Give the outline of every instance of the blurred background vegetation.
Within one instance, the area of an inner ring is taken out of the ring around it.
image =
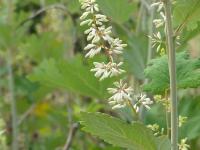
[[[84,33],[85,27],[79,27],[81,11],[78,0],[0,0],[0,150],[11,150],[11,144],[15,139],[18,144],[19,150],[58,150],[62,149],[81,150],[96,150],[100,149],[111,150],[117,150],[118,148],[112,146],[86,133],[82,132],[79,123],[80,118],[79,111],[85,111],[94,112],[98,111],[108,113],[114,116],[118,116],[130,123],[131,115],[129,110],[125,109],[118,112],[111,110],[107,103],[108,94],[107,96],[106,88],[111,86],[114,79],[107,79],[101,83],[89,72],[93,61],[102,60],[106,61],[106,57],[102,55],[89,60],[85,59],[83,49],[87,42]],[[153,29],[151,16],[143,3],[138,0],[97,0],[103,13],[108,16],[113,26],[114,33],[129,44],[124,53],[125,68],[127,71],[127,75],[134,87],[136,91],[141,91],[141,86],[145,80],[144,70],[150,58],[160,57],[159,53],[149,47],[149,40],[148,36]],[[198,89],[188,89],[186,90],[179,90],[179,110],[181,115],[188,117],[188,121],[180,131],[180,137],[188,137],[193,150],[200,150],[200,93]],[[183,30],[180,41],[181,45],[177,49],[178,52],[187,50],[192,58],[199,58],[200,54],[200,27],[198,23],[197,26],[192,26],[192,30],[189,33],[187,28]],[[161,127],[165,127],[165,123],[163,107],[158,104],[152,107],[150,112],[144,114],[143,119],[146,124],[151,124],[158,123]],[[152,56],[149,56],[148,49],[152,49]],[[16,137],[12,136],[13,131],[16,131]],[[17,128],[13,129],[13,121]],[[154,92],[147,87],[147,91]]]

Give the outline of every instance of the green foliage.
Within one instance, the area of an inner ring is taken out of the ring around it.
[[[128,43],[129,47],[124,52],[125,64],[126,62],[129,71],[134,74],[135,77],[142,80],[142,79],[146,78],[144,76],[144,70],[146,65],[146,61],[147,51],[146,52],[147,46],[147,40],[141,37],[132,36],[132,37],[128,39]]]
[[[197,88],[199,85],[200,87],[200,69],[199,71],[200,65],[200,59],[191,59],[187,53],[185,52],[181,52],[183,53],[179,53],[176,55],[177,75],[177,86],[179,89],[184,88]],[[149,83],[143,86],[145,91],[147,91],[151,92],[155,94],[163,94],[167,88],[168,90],[169,88],[169,80],[168,63],[167,56],[163,56],[163,57],[152,60],[148,67],[145,69],[145,73],[146,77],[151,81]]]
[[[0,48],[4,50],[9,47],[13,47],[11,46],[19,44],[24,37],[24,35],[26,31],[26,27],[22,28],[19,29],[15,31],[11,30],[11,26],[10,26],[7,24],[0,23]],[[15,38],[12,37],[15,36]]]
[[[68,6],[68,8],[72,14],[73,13],[80,12],[80,5],[79,0],[67,0]]]
[[[151,124],[155,124],[155,123],[159,125],[161,129],[162,128],[166,128],[166,121],[165,114],[166,116],[165,108],[160,104],[154,104],[149,111],[145,113],[144,123],[147,125]]]
[[[190,140],[194,139],[198,137],[200,137],[200,125],[199,127],[200,121],[200,97],[197,97],[187,96],[181,100],[179,106],[179,113],[181,116],[185,116],[188,117],[187,121],[180,129],[180,137],[182,138],[186,137]]]
[[[173,16],[174,20],[173,19],[175,26],[177,26],[183,24],[190,30],[192,30],[196,28],[197,26],[197,22],[199,22],[200,20],[200,1],[198,0],[177,0],[175,5],[174,8],[174,12]]]
[[[8,75],[7,60],[5,50],[12,48],[12,66],[17,115],[19,123],[18,128],[18,133],[20,149],[47,150],[62,149],[67,139],[71,123],[75,123],[82,120],[81,124],[84,126],[84,130],[104,140],[95,139],[87,134],[83,133],[79,128],[75,131],[70,149],[77,150],[83,149],[94,150],[118,150],[122,149],[143,150],[170,150],[170,141],[166,136],[154,137],[150,130],[145,125],[157,123],[162,128],[166,128],[165,110],[161,104],[154,104],[149,111],[145,111],[143,117],[144,124],[137,122],[129,123],[133,120],[130,108],[125,108],[118,111],[111,110],[109,105],[105,106],[108,101],[101,101],[108,98],[106,89],[113,86],[113,82],[119,79],[113,78],[100,82],[90,70],[93,66],[92,62],[97,61],[99,62],[107,60],[103,53],[98,57],[88,60],[79,55],[86,53],[83,49],[87,43],[86,37],[83,33],[87,26],[79,26],[80,21],[79,17],[82,13],[80,6],[79,0],[66,0],[62,1],[52,0],[26,0],[22,1],[18,0],[13,1],[13,8],[12,21],[9,23],[7,19],[8,11],[8,0],[0,1],[0,111],[0,118],[5,124],[9,128],[8,124],[12,122],[12,115],[10,107],[10,91],[8,87]],[[166,56],[153,60],[144,72],[146,65],[148,45],[149,15],[145,9],[141,11],[141,16],[138,8],[142,5],[139,0],[96,0],[102,13],[108,16],[109,20],[112,20],[108,24],[113,26],[113,33],[129,45],[127,46],[122,57],[124,62],[123,68],[128,73],[128,79],[133,75],[135,79],[143,83],[146,75],[150,82],[143,86],[145,90],[158,94],[159,93],[163,94],[164,90],[169,88],[169,80],[167,60]],[[200,4],[199,0],[176,0],[173,6],[173,19],[174,27],[181,25],[182,32],[180,41],[181,45],[177,49],[182,51],[188,48],[188,42],[191,47],[190,51],[192,55],[196,54],[199,45],[191,40],[200,33]],[[179,101],[179,115],[188,117],[188,121],[179,130],[179,139],[187,137],[190,141],[192,150],[199,150],[199,146],[194,145],[198,141],[200,133],[200,108],[200,97],[187,96]],[[199,87],[200,81],[200,60],[191,58],[185,53],[177,54],[177,66],[178,88]],[[0,146],[0,149],[11,149],[12,135],[11,129],[5,134],[0,134],[5,137],[4,144],[1,140],[0,145],[6,144],[6,148]],[[101,113],[95,113],[99,111],[116,115],[116,113],[127,122],[121,120]],[[65,7],[66,11],[59,8],[53,9],[57,5]],[[142,29],[135,34],[138,25],[142,25]],[[180,90],[180,94],[188,94],[186,90]],[[92,112],[94,113],[81,113],[81,111]],[[138,84],[134,89],[139,89]],[[34,18],[28,19],[35,14]],[[155,17],[159,15],[156,11]]]
[[[171,144],[167,136],[161,136],[157,138],[157,150],[170,150],[171,148]]]
[[[164,148],[166,149],[164,150],[169,150],[169,143],[167,139],[165,138],[156,139],[153,135],[150,130],[145,127],[145,126],[138,122],[135,122],[131,124],[128,124],[116,118],[114,118],[108,115],[99,113],[87,113],[83,112],[81,113],[82,119],[81,123],[84,127],[83,130],[97,136],[102,139],[111,144],[115,146],[126,148],[133,150],[160,150]]]
[[[37,62],[41,62],[43,59],[48,58],[52,58],[59,59],[63,58],[64,50],[64,44],[60,41],[56,39],[55,34],[46,32],[48,33],[44,33],[41,35],[31,35],[28,39],[27,37],[26,41],[21,47],[22,52],[20,53],[24,53],[27,56],[33,60]],[[50,41],[52,42],[49,42]]]
[[[200,32],[200,22],[198,22],[198,26],[194,29],[189,32],[188,31],[187,29],[184,29],[181,34],[181,38],[180,41],[181,45],[177,47],[177,51],[181,51],[189,49],[187,47],[188,43],[189,43],[197,38]],[[196,49],[194,49],[194,51],[199,51]],[[197,45],[196,47],[198,47]]]
[[[126,21],[130,18],[132,14],[136,9],[136,4],[138,4],[132,1],[124,0],[99,0],[97,1],[100,6],[100,7],[104,14],[105,14],[109,17],[114,21],[118,23],[122,23]]]
[[[71,91],[87,96],[89,96],[97,98],[102,98],[104,99],[107,95],[107,90],[106,92],[107,87],[111,86],[113,79],[111,79],[105,80],[101,82],[89,71],[91,69],[88,67],[83,65],[79,56],[75,59],[70,61],[71,60],[65,61],[56,61],[52,59],[48,60],[44,60],[35,70],[33,74],[28,77],[33,81],[37,81],[47,86],[53,87],[59,89],[63,89]]]

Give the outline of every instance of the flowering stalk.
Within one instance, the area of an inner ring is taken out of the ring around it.
[[[115,38],[112,34],[112,27],[110,26],[106,27],[104,24],[108,22],[108,18],[104,15],[100,14],[99,9],[99,7],[95,0],[80,0],[81,6],[81,8],[85,11],[80,18],[83,21],[79,24],[82,25],[87,25],[90,27],[84,32],[87,36],[87,41],[90,43],[83,49],[87,51],[86,57],[92,58],[93,57],[101,52],[104,52],[107,57],[108,57],[109,61],[108,63],[102,62],[94,62],[94,68],[90,70],[95,73],[95,77],[100,78],[100,81],[110,77],[117,76],[125,72],[124,70],[120,68],[123,63],[124,62],[116,62],[114,58],[114,56],[119,55],[123,53],[123,49],[127,46],[127,44],[123,44],[121,40],[119,38]],[[132,88],[128,86],[128,84],[121,80],[113,83],[115,87],[107,89],[110,94],[112,94],[112,95],[109,99],[109,103],[112,107],[112,109],[117,109],[125,107],[128,103],[133,110],[134,108],[134,112],[138,113],[139,109],[139,105],[143,105],[147,108],[146,106],[152,104],[147,97],[143,97],[143,99],[137,100],[134,104],[131,97],[133,93],[133,89]]]
[[[176,77],[176,61],[174,43],[174,38],[172,25],[171,12],[171,5],[170,0],[164,0],[164,4],[166,17],[166,27],[167,45],[168,53],[169,65],[170,83],[170,90],[171,108],[171,145],[172,143],[171,149],[174,150],[178,150],[178,120],[177,101],[177,96]]]
[[[83,33],[87,34],[87,40],[91,42],[83,49],[90,52],[87,52],[86,57],[92,58],[93,57],[97,54],[103,51],[107,56],[109,60],[109,62],[108,63],[102,62],[94,62],[94,68],[90,70],[95,73],[95,77],[101,78],[100,79],[100,81],[106,78],[119,75],[125,72],[125,71],[120,68],[123,63],[123,62],[116,63],[113,57],[113,55],[117,55],[122,54],[122,49],[128,45],[122,43],[122,41],[118,38],[114,38],[112,35],[111,26],[107,27],[104,24],[109,21],[108,20],[106,16],[99,13],[99,9],[98,5],[95,0],[83,0],[85,1],[80,1],[81,3],[81,8],[85,11],[81,17],[79,18],[82,20],[81,25],[85,25],[86,24],[90,27]],[[130,96],[132,93],[132,88],[128,87],[127,84],[120,80],[119,82],[115,82],[114,84],[116,88],[110,88],[109,87],[108,92],[113,95],[109,100],[109,104],[111,104],[113,109],[125,107],[126,106],[126,102],[124,101],[131,99]]]

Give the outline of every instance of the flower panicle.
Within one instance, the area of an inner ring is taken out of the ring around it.
[[[102,80],[109,77],[116,76],[124,72],[123,70],[119,68],[123,63],[124,62],[115,63],[114,60],[113,55],[118,55],[123,53],[123,50],[127,45],[122,42],[123,41],[118,38],[114,38],[112,35],[112,26],[110,26],[106,27],[105,23],[109,21],[107,17],[107,16],[100,14],[99,9],[99,7],[95,0],[81,0],[80,3],[81,3],[81,7],[84,11],[84,12],[80,18],[82,20],[80,24],[81,25],[87,25],[90,27],[83,32],[87,35],[87,41],[90,43],[83,49],[88,53],[84,56],[90,58],[91,58],[100,53],[103,51],[109,58],[109,62],[108,64],[95,62],[94,64],[95,68],[91,69],[92,72],[95,72],[95,76],[100,78],[100,80]]]
[[[128,44],[124,44],[122,40],[113,36],[112,27],[113,26],[106,26],[109,21],[108,17],[100,13],[100,10],[98,5],[95,0],[80,0],[81,5],[81,9],[85,10],[84,11],[80,18],[81,22],[80,25],[83,26],[83,25],[88,27],[84,32],[85,35],[86,33],[88,44],[84,49],[84,51],[87,51],[85,57],[90,58],[95,57],[93,56],[97,55],[102,52],[109,58],[109,62],[95,62],[93,63],[94,67],[89,71],[94,72],[94,76],[98,78],[101,81],[107,78],[115,76],[118,76],[125,72],[121,67],[124,63],[122,61],[118,62],[115,62],[114,58],[115,54],[116,56],[122,54],[124,49],[127,45]],[[127,83],[123,83],[125,82],[121,80],[120,81],[114,82],[114,87],[112,88],[108,88],[108,93],[112,95],[109,99],[109,103],[112,107],[112,109],[117,109],[125,107],[127,104],[127,100],[131,102],[132,104],[132,99],[131,97],[133,93],[133,88],[129,87]],[[145,105],[144,106],[149,108],[148,106],[150,102],[149,102],[147,98],[140,102]],[[137,105],[137,109],[139,109],[138,107]]]

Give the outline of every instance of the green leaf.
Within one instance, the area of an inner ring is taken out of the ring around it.
[[[187,31],[183,32],[182,38],[183,36],[183,41],[181,43],[183,44],[179,47],[182,47],[188,44],[188,40],[189,41],[199,35],[200,31],[200,23],[199,21],[197,28],[196,28],[193,30],[189,32]]]
[[[114,79],[108,79],[100,82],[96,77],[94,77],[93,73],[90,72],[90,68],[82,64],[81,60],[80,62],[80,56],[75,59],[66,61],[56,61],[52,59],[43,61],[35,70],[34,73],[29,76],[29,77],[32,81],[36,81],[46,86],[62,89],[68,90],[82,95],[89,96],[97,98],[106,98],[107,94],[107,90],[106,89],[112,84],[113,80]]]
[[[68,8],[71,13],[76,13],[80,11],[80,5],[79,0],[67,0],[68,5],[67,9]]]
[[[99,0],[97,1],[100,7],[100,8],[103,12],[104,13],[114,21],[118,23],[122,23],[128,20],[136,9],[137,3],[133,2],[134,1],[122,0]]]
[[[186,52],[181,52],[183,53],[178,53],[176,56],[177,76],[177,86],[179,89],[186,88],[196,88],[200,86],[200,69],[199,71],[200,65],[200,59],[191,59],[189,56]],[[148,67],[145,69],[145,73],[146,77],[151,81],[149,83],[143,86],[144,90],[147,91],[151,92],[155,94],[163,94],[167,88],[168,90],[169,88],[169,82],[170,82],[169,78],[168,61],[167,56],[165,56],[152,60]]]
[[[175,5],[174,8],[173,19],[174,17],[174,24],[175,26],[179,26],[179,25],[183,24],[190,30],[192,30],[196,28],[197,26],[197,24],[200,20],[200,1],[198,0],[177,0]]]
[[[63,43],[55,39],[55,34],[46,32],[48,33],[44,33],[38,36],[36,35],[32,35],[28,38],[27,38],[25,43],[22,45],[21,45],[20,49],[22,50],[21,53],[24,53],[32,59],[37,62],[39,62],[45,59],[46,58],[54,58],[56,59],[63,58],[64,48],[64,47]]]
[[[144,70],[146,65],[147,47],[147,40],[142,37],[137,37],[133,35],[132,37],[128,39],[128,45],[129,45],[127,49],[129,49],[124,51],[124,56],[125,60],[124,60],[127,65],[128,69],[131,73],[133,73],[136,78],[144,80],[142,79],[146,78],[144,76]]]
[[[165,141],[158,139],[155,138],[149,129],[148,130],[145,126],[138,122],[135,122],[131,124],[128,124],[119,119],[110,116],[105,114],[99,113],[90,113],[82,112],[81,115],[82,119],[81,123],[84,127],[83,130],[92,134],[98,137],[115,146],[126,148],[133,150],[161,150],[160,148],[164,146],[166,143]],[[158,148],[157,146],[156,144],[158,144]]]
[[[171,149],[171,145],[170,141],[167,136],[160,136],[162,137],[158,137],[157,140],[157,144],[158,150],[170,150]]]
[[[184,138],[186,137],[190,140],[194,139],[200,136],[200,125],[199,127],[200,121],[200,108],[199,110],[200,104],[200,97],[196,97],[188,96],[182,99],[181,100],[179,104],[179,114],[182,116],[188,117],[187,121],[186,121],[180,129],[180,138]]]
[[[200,121],[200,117],[199,116],[193,117],[186,122],[181,128],[181,132],[180,130],[182,138],[186,137],[190,140],[194,139],[198,137],[200,137],[200,127],[199,125]]]

